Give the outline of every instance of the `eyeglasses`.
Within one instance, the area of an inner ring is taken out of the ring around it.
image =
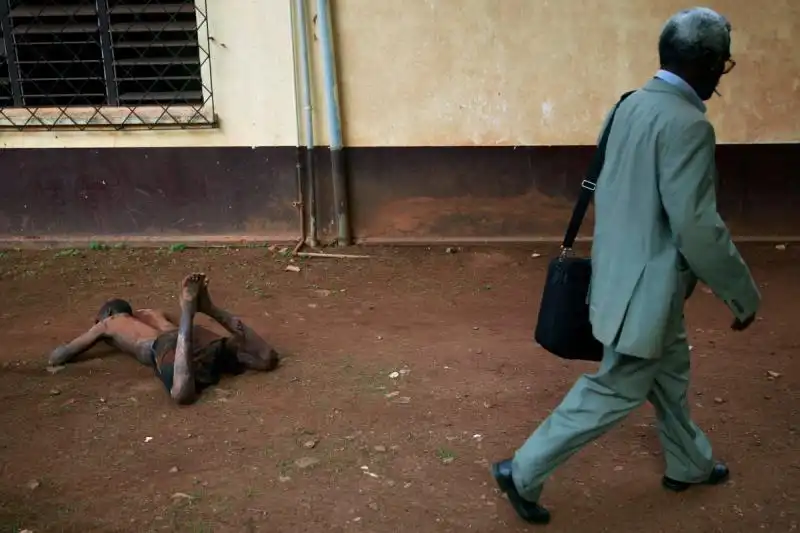
[[[730,73],[736,65],[736,61],[731,58],[728,58],[725,62],[723,70],[723,75]]]

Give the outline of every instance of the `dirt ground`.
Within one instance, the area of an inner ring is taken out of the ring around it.
[[[373,259],[296,261],[299,272],[285,271],[289,258],[268,249],[7,251],[0,256],[0,312],[3,326],[0,377],[0,531],[67,532],[395,532],[508,532],[536,530],[520,522],[489,477],[489,462],[509,456],[558,402],[579,374],[596,365],[560,362],[533,344],[532,332],[544,271],[554,247],[461,250],[453,254],[437,249],[364,249]],[[691,396],[695,419],[709,433],[718,456],[730,462],[733,477],[727,485],[672,494],[659,487],[663,468],[652,409],[647,405],[558,470],[546,488],[543,501],[554,513],[549,532],[789,532],[800,524],[800,395],[798,246],[779,251],[772,244],[743,247],[766,298],[761,319],[746,333],[732,333],[729,312],[705,290],[698,289],[687,310],[695,360]],[[229,377],[190,407],[174,407],[150,369],[100,347],[90,359],[51,373],[46,369],[45,354],[87,328],[100,305],[111,296],[127,298],[136,306],[175,309],[179,279],[194,269],[209,273],[214,300],[241,315],[287,356],[277,372]]]

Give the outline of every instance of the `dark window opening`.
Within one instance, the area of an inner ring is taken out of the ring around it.
[[[205,14],[193,0],[0,0],[0,108],[58,108],[83,107],[190,106],[196,108],[205,104],[211,94],[202,77],[202,70],[208,59],[207,45],[201,46],[200,28],[205,24]]]

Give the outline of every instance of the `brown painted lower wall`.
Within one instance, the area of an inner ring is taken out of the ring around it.
[[[593,151],[591,146],[563,147],[365,148],[347,150],[347,162],[350,185],[350,203],[355,237],[362,242],[460,240],[465,241],[498,240],[525,241],[561,237],[571,214],[572,207]],[[800,236],[800,144],[786,145],[723,145],[718,148],[717,162],[720,175],[719,203],[721,211],[735,235],[751,237]],[[335,235],[332,213],[328,207],[319,214],[326,223],[319,226]],[[591,235],[591,211],[580,234]],[[328,167],[325,157],[319,156],[316,167],[325,171]],[[327,194],[328,175],[320,176],[323,193]],[[321,206],[331,206],[331,201],[322,201]]]
[[[298,199],[297,194],[294,147],[275,147],[257,148],[234,147],[230,148],[131,148],[109,149],[10,149],[0,151],[0,239],[38,239],[94,237],[145,237],[183,239],[194,237],[220,239],[226,236],[262,237],[267,236],[284,240],[297,239],[300,235],[300,212],[291,204]]]
[[[297,207],[296,156],[295,147],[231,148],[46,149],[12,149],[0,151],[0,239],[45,240],[81,237],[234,240],[240,238],[291,240],[302,235]],[[361,242],[412,242],[517,240],[522,241],[561,237],[591,153],[592,147],[490,147],[432,148],[352,148],[346,150],[353,235]],[[800,145],[725,145],[718,149],[720,209],[736,235],[762,237],[800,235],[800,183],[796,177],[800,162]],[[318,149],[314,157],[318,192],[317,223],[323,243],[336,235],[329,174],[330,161],[327,149]],[[586,236],[592,230],[590,218],[581,233]]]

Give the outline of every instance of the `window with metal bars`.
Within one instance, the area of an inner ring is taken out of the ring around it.
[[[200,0],[0,0],[0,126],[35,127],[110,125],[120,127],[131,125],[210,125],[213,121],[205,3]]]

